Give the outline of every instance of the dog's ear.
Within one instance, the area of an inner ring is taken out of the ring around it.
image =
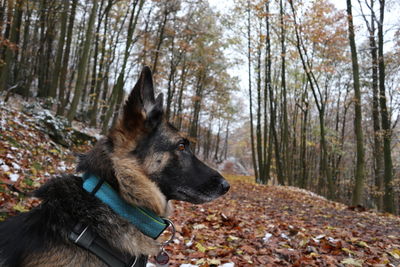
[[[130,129],[143,126],[147,128],[153,128],[161,122],[163,113],[163,95],[161,94],[158,95],[157,99],[155,99],[154,94],[154,89],[152,75],[151,71],[149,67],[145,66],[142,71],[140,75],[139,79],[130,94],[125,104],[123,114],[123,121],[125,126]]]

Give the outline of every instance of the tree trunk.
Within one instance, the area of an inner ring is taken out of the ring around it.
[[[30,43],[29,36],[31,34],[30,29],[31,24],[32,20],[31,15],[32,17],[32,10],[29,5],[26,5],[26,9],[24,23],[23,42],[22,46],[20,50],[21,57],[20,58],[20,62],[14,66],[14,77],[16,77],[16,81],[20,83],[16,91],[19,94],[25,97],[28,97],[30,88],[27,82],[30,73],[31,67],[30,69],[28,63],[32,56],[28,51],[31,50],[31,47],[27,45]]]
[[[214,157],[214,161],[217,162],[219,161],[219,156],[218,158],[220,143],[221,126],[221,119],[219,119],[218,124],[218,130],[216,138],[215,150]]]
[[[182,126],[182,122],[183,114],[182,115],[183,107],[183,93],[186,83],[185,85],[186,80],[187,68],[188,68],[186,64],[186,56],[183,62],[183,66],[181,71],[180,82],[179,94],[178,98],[177,111],[175,115],[173,116],[178,119],[177,120],[176,126],[178,130],[181,130]]]
[[[267,107],[268,102],[269,86],[271,86],[271,39],[270,32],[269,9],[269,2],[265,3],[266,12],[267,16],[265,16],[266,31],[265,46],[266,47],[265,54],[265,65],[264,100],[264,151],[263,155],[264,159],[264,166],[260,166],[263,168],[264,177],[259,180],[266,184],[270,179],[270,169],[272,153],[272,134],[271,136],[272,131],[268,129],[268,118],[267,114],[269,113]]]
[[[66,44],[65,45],[65,51],[63,54],[62,64],[60,72],[59,82],[58,101],[57,111],[57,115],[63,115],[65,111],[66,101],[65,96],[67,73],[70,55],[72,40],[72,36],[74,25],[76,10],[78,0],[73,0],[71,4],[71,12],[69,16]]]
[[[257,175],[258,179],[257,183],[264,183],[265,177],[264,178],[263,167],[264,165],[263,160],[263,144],[262,140],[261,121],[261,101],[262,103],[261,94],[261,47],[262,49],[261,42],[261,30],[262,23],[260,18],[259,23],[259,37],[260,35],[259,44],[257,50],[257,62],[256,71],[257,77],[256,81],[257,97],[256,122],[256,146],[258,166],[259,166]]]
[[[13,12],[14,8],[15,0],[7,0],[7,13],[6,26],[4,31],[3,40],[6,40],[10,38],[10,31],[12,23],[13,17]],[[1,59],[5,60],[5,53],[7,48],[8,48],[6,44],[4,45],[2,44],[0,48]],[[1,67],[5,66],[4,65],[3,63]]]
[[[354,97],[355,112],[354,125],[356,139],[357,155],[357,159],[355,175],[355,183],[353,193],[352,201],[352,205],[361,205],[363,202],[364,180],[364,147],[362,125],[361,97],[359,75],[359,69],[357,52],[356,48],[353,22],[352,7],[351,0],[347,0],[347,14],[348,22],[349,40],[351,51],[352,65],[353,75]]]
[[[255,177],[256,182],[259,181],[258,172],[258,168],[256,158],[256,154],[254,140],[253,114],[252,107],[252,96],[251,75],[251,25],[250,0],[248,0],[247,3],[248,4],[247,11],[248,19],[247,17],[248,22],[247,26],[248,48],[248,68],[249,98],[249,102],[250,124],[250,138],[251,146],[252,158],[253,166]]]
[[[13,85],[13,82],[11,74],[12,68],[12,64],[15,64],[15,54],[17,50],[17,44],[16,44],[19,34],[18,22],[18,18],[20,19],[22,15],[22,8],[21,3],[18,2],[14,8],[14,4],[14,1],[8,1],[9,6],[8,7],[9,16],[8,17],[8,22],[11,26],[6,27],[10,27],[9,39],[9,43],[4,47],[4,61],[3,65],[1,69],[0,82],[0,90],[8,90],[9,87]],[[14,9],[14,15],[12,11],[13,7]]]
[[[304,104],[304,108],[302,108],[303,114],[301,126],[300,156],[301,175],[300,186],[302,188],[307,188],[308,181],[307,160],[307,130],[308,118],[309,106],[307,94],[307,86],[306,84],[305,89],[305,90],[303,94],[302,101]]]
[[[52,81],[50,87],[49,96],[55,98],[56,96],[60,73],[62,65],[61,63],[64,50],[65,39],[66,35],[67,24],[68,14],[69,5],[69,1],[62,1],[62,5],[61,22],[61,26],[58,44],[55,63],[54,69],[52,77]]]
[[[374,10],[374,6],[375,0],[371,0],[369,5],[371,14],[371,19],[369,23],[364,13],[362,14],[367,26],[369,33],[369,41],[371,57],[372,81],[372,110],[373,130],[374,134],[373,155],[375,164],[374,169],[376,193],[377,193],[375,198],[377,206],[379,211],[383,210],[384,181],[384,172],[383,151],[381,131],[380,121],[379,100],[378,75],[378,56],[377,54],[378,50],[376,41],[375,37],[376,31],[375,22],[376,18]]]
[[[78,68],[77,78],[74,92],[74,96],[67,116],[68,121],[70,122],[74,119],[80,99],[83,91],[84,81],[85,76],[88,63],[89,54],[90,46],[92,41],[93,33],[93,29],[98,6],[98,0],[93,0],[93,6],[90,15],[85,36],[85,39],[82,52],[80,58]]]
[[[162,44],[164,40],[164,36],[165,28],[169,14],[169,12],[167,3],[166,1],[163,14],[163,18],[159,27],[159,32],[157,40],[157,44],[153,63],[152,70],[153,75],[155,75],[157,71],[158,60],[161,47]]]
[[[101,56],[99,66],[99,71],[95,81],[95,97],[93,101],[93,104],[90,109],[90,126],[92,127],[96,127],[97,123],[97,116],[100,99],[101,90],[101,86],[104,81],[104,71],[106,51],[107,32],[108,30],[109,15],[113,2],[112,0],[108,0],[108,3],[106,7],[104,12],[105,16],[103,35],[101,46],[102,47],[101,52]]]
[[[173,96],[175,92],[175,87],[171,86],[173,85],[173,81],[175,78],[176,67],[176,62],[175,56],[176,58],[175,51],[175,33],[174,33],[171,40],[170,51],[170,69],[168,78],[167,89],[167,98],[166,109],[166,113],[165,113],[167,121],[169,121],[171,112],[171,107]],[[174,26],[175,24],[176,16],[174,16],[173,21]]]
[[[280,0],[280,28],[281,32],[280,36],[281,54],[281,84],[283,100],[282,106],[283,112],[283,132],[282,136],[283,156],[283,164],[285,167],[283,172],[285,177],[290,185],[292,184],[292,178],[290,174],[289,175],[290,170],[289,165],[289,154],[294,154],[289,152],[288,148],[289,146],[289,132],[288,123],[287,100],[286,77],[286,52],[285,37],[284,12],[284,8],[282,0]]]
[[[38,70],[38,97],[47,98],[49,95],[50,87],[51,83],[50,78],[52,52],[52,48],[54,39],[55,29],[54,25],[55,23],[55,9],[54,5],[55,3],[48,0],[42,0],[40,3],[40,48],[38,52],[38,57],[39,59],[37,68]]]
[[[383,49],[384,43],[383,28],[384,14],[385,0],[379,0],[380,6],[380,15],[378,23],[378,61],[379,79],[380,103],[382,122],[383,138],[384,148],[383,146],[384,160],[384,183],[385,187],[384,204],[384,209],[386,212],[395,213],[394,196],[394,189],[392,184],[393,176],[393,167],[391,151],[391,124],[390,119],[389,112],[386,101],[385,82],[385,69],[384,54]]]
[[[204,82],[206,75],[206,69],[202,69],[198,71],[196,89],[195,95],[193,101],[193,113],[189,131],[189,136],[195,139],[197,139],[198,127],[199,117],[201,109],[201,105],[203,96],[204,86]],[[196,146],[197,148],[198,141],[196,141]]]

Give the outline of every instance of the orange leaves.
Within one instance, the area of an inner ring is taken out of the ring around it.
[[[222,264],[232,262],[237,266],[336,266],[340,264],[351,266],[350,263],[384,264],[389,263],[396,265],[400,263],[397,252],[400,247],[400,229],[394,225],[400,225],[400,220],[397,216],[388,218],[368,212],[360,213],[349,211],[344,205],[329,201],[308,191],[291,187],[262,186],[253,183],[252,177],[227,176],[232,186],[231,190],[228,195],[211,203],[204,204],[199,206],[181,202],[175,202],[176,210],[172,218],[177,225],[183,225],[178,231],[178,241],[168,248],[172,255],[173,266],[178,266],[183,263],[189,263],[199,266],[210,266],[211,261],[219,260]],[[387,225],[383,229],[378,222]]]
[[[39,130],[39,126],[36,123],[36,119],[25,114],[9,108],[0,107],[1,118],[0,119],[0,215],[0,221],[9,216],[21,212],[26,211],[39,204],[39,200],[32,198],[26,198],[26,193],[30,192],[38,187],[53,175],[67,171],[74,171],[75,160],[70,151],[52,142],[48,136]]]

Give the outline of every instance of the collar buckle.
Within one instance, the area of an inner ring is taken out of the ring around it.
[[[176,230],[176,229],[172,221],[166,218],[163,218],[164,221],[167,222],[168,226],[167,227],[164,231],[170,227],[171,227],[171,235],[169,239],[161,243],[161,247],[167,246],[169,244],[173,241],[174,238],[175,240]]]

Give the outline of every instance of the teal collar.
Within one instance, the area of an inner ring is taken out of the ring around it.
[[[169,225],[169,221],[159,217],[155,213],[148,209],[131,205],[124,200],[112,189],[110,185],[94,175],[86,172],[83,176],[83,188],[88,192],[93,194],[116,213],[131,223],[144,234],[154,239],[158,238],[161,234]]]

